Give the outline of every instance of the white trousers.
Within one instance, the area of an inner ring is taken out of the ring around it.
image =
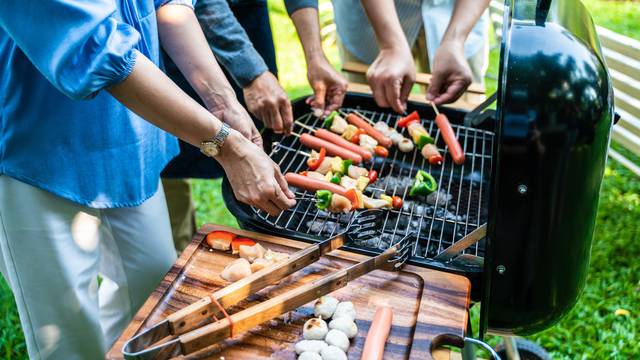
[[[13,291],[17,304],[30,358],[35,359],[101,359],[146,299],[159,283],[176,259],[164,194],[160,185],[155,195],[136,208],[94,209],[79,205],[6,176],[0,176],[0,270]]]

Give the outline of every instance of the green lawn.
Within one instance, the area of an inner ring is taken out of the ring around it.
[[[610,161],[604,179],[592,255],[590,272],[585,291],[575,308],[559,323],[546,331],[531,337],[549,350],[554,359],[637,359],[640,352],[637,335],[640,324],[640,262],[636,260],[640,254],[640,180],[614,161]],[[282,0],[271,3],[271,18],[278,58],[281,82],[292,98],[311,93],[306,81],[304,58],[293,27],[282,5]],[[584,0],[598,24],[640,40],[640,2],[620,1]],[[0,279],[0,359],[26,359],[26,349],[12,295],[4,281]],[[193,188],[198,216],[198,225],[208,222],[237,226],[236,222],[224,206],[221,194],[220,181],[193,181]],[[333,36],[329,34],[323,41],[331,60],[337,67],[339,62]],[[332,16],[326,0],[321,2],[321,18],[324,23],[330,23]],[[490,75],[495,75],[497,69],[495,63],[499,55],[495,49],[491,55]],[[494,81],[489,75],[487,88],[495,89]],[[615,315],[618,309],[628,310],[629,314]],[[627,152],[616,147],[618,151],[630,156]]]

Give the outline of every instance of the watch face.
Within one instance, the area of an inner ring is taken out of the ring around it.
[[[215,143],[211,142],[204,142],[202,145],[201,151],[206,155],[210,157],[214,157],[218,155],[219,151],[218,147]]]

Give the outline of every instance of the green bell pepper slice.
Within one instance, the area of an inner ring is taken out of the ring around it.
[[[330,182],[336,184],[340,184],[342,175],[342,173],[338,172],[337,172],[331,177]]]
[[[334,118],[338,113],[336,111],[332,111],[324,120],[323,125],[324,127],[329,128],[332,126]]]
[[[326,190],[318,190],[315,195],[316,199],[316,207],[321,210],[324,210],[328,208],[331,202],[332,194],[330,191]]]
[[[353,161],[349,159],[347,160],[343,160],[342,163],[342,174],[348,174],[348,170],[351,165],[352,165]]]
[[[417,148],[421,150],[426,144],[434,144],[435,141],[431,136],[427,135],[421,134],[416,144]]]
[[[430,174],[420,169],[416,175],[414,183],[410,190],[409,195],[413,196],[420,195],[427,195],[437,190],[437,183],[435,179]]]

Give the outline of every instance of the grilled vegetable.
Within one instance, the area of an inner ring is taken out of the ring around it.
[[[318,169],[324,160],[326,156],[326,150],[325,148],[321,148],[319,153],[315,151],[312,151],[311,155],[312,156],[308,159],[307,164],[312,171]]]
[[[366,135],[366,131],[364,129],[358,128],[353,135],[350,140],[352,143],[356,144],[360,144],[360,139],[362,135]]]
[[[380,146],[376,146],[374,149],[374,151],[377,156],[384,157],[388,157],[389,153],[388,149],[387,149],[384,147]]]
[[[361,176],[357,178],[356,183],[356,188],[361,191],[364,191],[368,185],[369,183],[369,178],[364,176]]]
[[[418,170],[415,178],[414,183],[410,190],[409,195],[413,196],[418,195],[427,195],[437,190],[437,183],[435,179],[428,173],[422,170]]]
[[[354,178],[358,178],[362,176],[368,176],[369,172],[367,169],[360,167],[352,165],[350,166],[349,166],[347,174],[351,177]]]
[[[330,191],[326,190],[318,190],[315,195],[316,199],[316,207],[321,210],[324,210],[328,208],[331,203],[331,200],[333,195]]]
[[[341,179],[340,185],[344,187],[346,189],[354,189],[358,188],[358,184],[356,179],[351,178],[347,176],[343,176]]]
[[[347,174],[349,169],[349,166],[353,163],[352,160],[343,160],[339,157],[333,157],[331,161],[331,169],[334,173]]]
[[[431,165],[439,165],[442,163],[443,159],[442,155],[439,152],[437,147],[433,144],[425,144],[421,151],[422,156],[426,159],[428,160]]]
[[[374,138],[366,134],[362,134],[359,138],[359,145],[363,147],[372,151],[374,151],[378,143]]]
[[[407,116],[402,118],[398,121],[397,126],[400,128],[404,128],[411,124],[415,122],[420,122],[420,117],[417,111],[414,111],[408,115]]]
[[[358,128],[352,125],[347,125],[347,126],[341,136],[350,142],[353,136],[358,130]]]
[[[382,199],[375,199],[365,196],[363,197],[364,201],[364,207],[367,209],[379,209],[389,207],[391,207],[391,203],[381,198]]]
[[[414,145],[412,141],[408,139],[404,138],[398,143],[398,149],[403,152],[409,152],[413,150],[414,149]]]
[[[335,173],[331,176],[330,177],[329,181],[332,183],[337,184],[341,184],[341,182],[342,174],[338,172],[336,173]]]
[[[331,202],[327,210],[333,213],[347,213],[352,210],[352,206],[350,200],[343,196],[337,194],[333,194],[331,198]]]
[[[236,235],[232,233],[224,231],[215,231],[207,234],[206,239],[207,244],[212,248],[218,250],[227,251],[231,248],[231,244]]]
[[[333,111],[324,119],[323,124],[324,127],[329,128],[333,125],[333,121],[334,121],[336,115],[338,115],[339,114],[335,111]]]
[[[352,189],[347,190],[345,194],[345,197],[349,199],[351,203],[353,208],[356,209],[362,208],[364,205],[363,197],[362,192],[352,188]]]
[[[414,122],[409,124],[407,129],[412,138],[412,139],[416,146],[420,149],[427,143],[434,143],[434,139],[430,136],[425,128],[418,122]]]

